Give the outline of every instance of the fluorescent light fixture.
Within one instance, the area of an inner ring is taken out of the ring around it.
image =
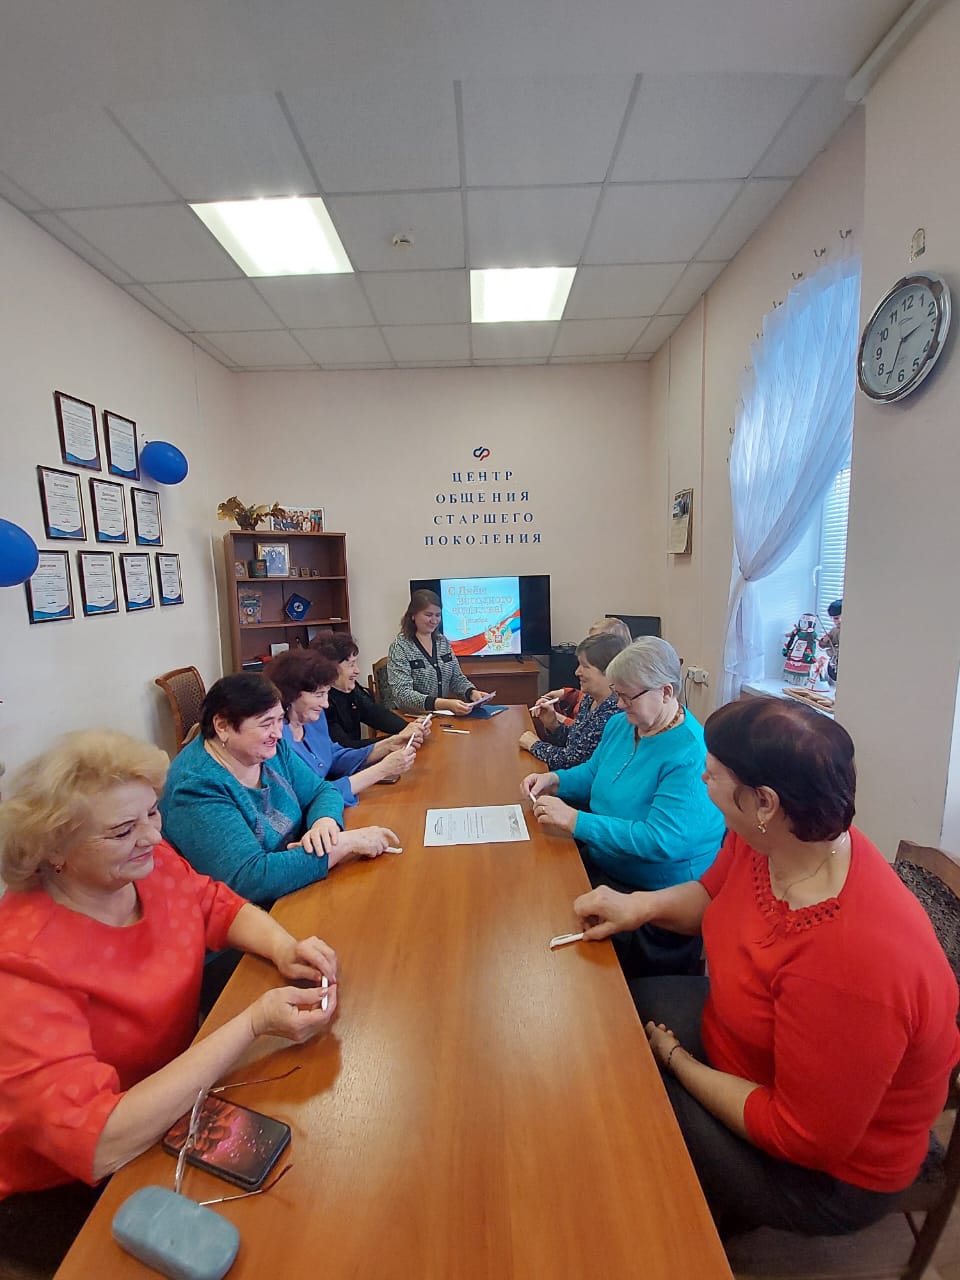
[[[353,268],[322,200],[318,197],[282,197],[195,204],[190,206],[248,277],[349,273]]]
[[[473,323],[556,321],[561,318],[576,271],[574,267],[531,268],[471,270],[471,313]]]

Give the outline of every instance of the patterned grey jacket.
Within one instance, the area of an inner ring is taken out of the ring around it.
[[[474,686],[463,673],[447,639],[441,632],[435,632],[433,638],[433,653],[432,657],[414,640],[398,634],[389,649],[387,670],[391,705],[406,713],[418,714],[432,710],[438,697],[467,699]]]

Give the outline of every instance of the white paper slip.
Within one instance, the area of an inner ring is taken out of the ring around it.
[[[582,940],[584,935],[581,931],[580,933],[572,933],[555,936],[549,942],[550,949],[556,949]]]
[[[430,714],[436,716],[453,716],[455,713],[447,709],[436,709]]]
[[[424,841],[424,846],[487,844],[530,840],[521,804],[500,806],[486,806],[428,810],[426,815]]]

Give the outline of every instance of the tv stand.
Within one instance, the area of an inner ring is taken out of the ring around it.
[[[460,667],[475,686],[483,691],[496,690],[495,703],[511,705],[531,705],[537,700],[540,669],[539,664],[520,655],[507,655],[501,658],[460,659]]]

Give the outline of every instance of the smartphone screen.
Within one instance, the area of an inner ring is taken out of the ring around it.
[[[288,1125],[264,1114],[233,1103],[218,1096],[208,1096],[203,1106],[194,1145],[187,1155],[187,1162],[248,1189],[256,1189],[261,1185],[290,1141],[291,1132]],[[172,1126],[163,1139],[163,1148],[172,1154],[178,1154],[187,1134],[190,1117],[186,1114]]]

